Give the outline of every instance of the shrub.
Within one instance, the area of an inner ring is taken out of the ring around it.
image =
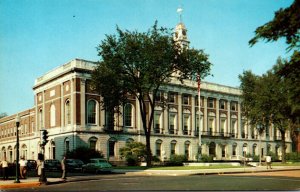
[[[291,152],[293,153],[287,153],[286,156],[286,160],[293,162],[299,162],[300,160],[300,154],[296,152]]]
[[[121,148],[120,147],[120,152],[121,158],[125,158],[127,162],[127,165],[131,166],[138,165],[138,163],[142,161],[146,156],[146,145],[140,142],[133,142],[126,143],[125,147]]]
[[[183,162],[187,161],[187,157],[184,155],[178,155],[174,154],[176,155],[171,155],[170,159],[167,164],[169,166],[182,166],[183,164]]]
[[[203,154],[201,157],[201,162],[213,162],[213,156],[211,156]]]

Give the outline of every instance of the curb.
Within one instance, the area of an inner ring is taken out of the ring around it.
[[[42,185],[42,183],[38,182],[29,182],[25,183],[14,183],[12,184],[0,185],[0,189],[4,189],[15,188],[21,188],[36,187]]]

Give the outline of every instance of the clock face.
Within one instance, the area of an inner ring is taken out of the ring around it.
[[[182,33],[185,37],[186,34],[186,31],[184,30],[183,29]]]
[[[92,91],[96,90],[96,88],[92,83],[89,87],[91,91],[92,89]]]

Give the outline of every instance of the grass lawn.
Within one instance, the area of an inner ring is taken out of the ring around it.
[[[300,162],[288,162],[284,164],[280,162],[274,162],[273,161],[272,166],[300,166]]]

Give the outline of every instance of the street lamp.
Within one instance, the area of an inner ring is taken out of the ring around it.
[[[17,113],[16,119],[15,117],[16,125],[16,140],[17,138],[16,143],[16,181],[15,179],[14,183],[20,183],[19,176],[19,131],[20,121],[20,117]]]

